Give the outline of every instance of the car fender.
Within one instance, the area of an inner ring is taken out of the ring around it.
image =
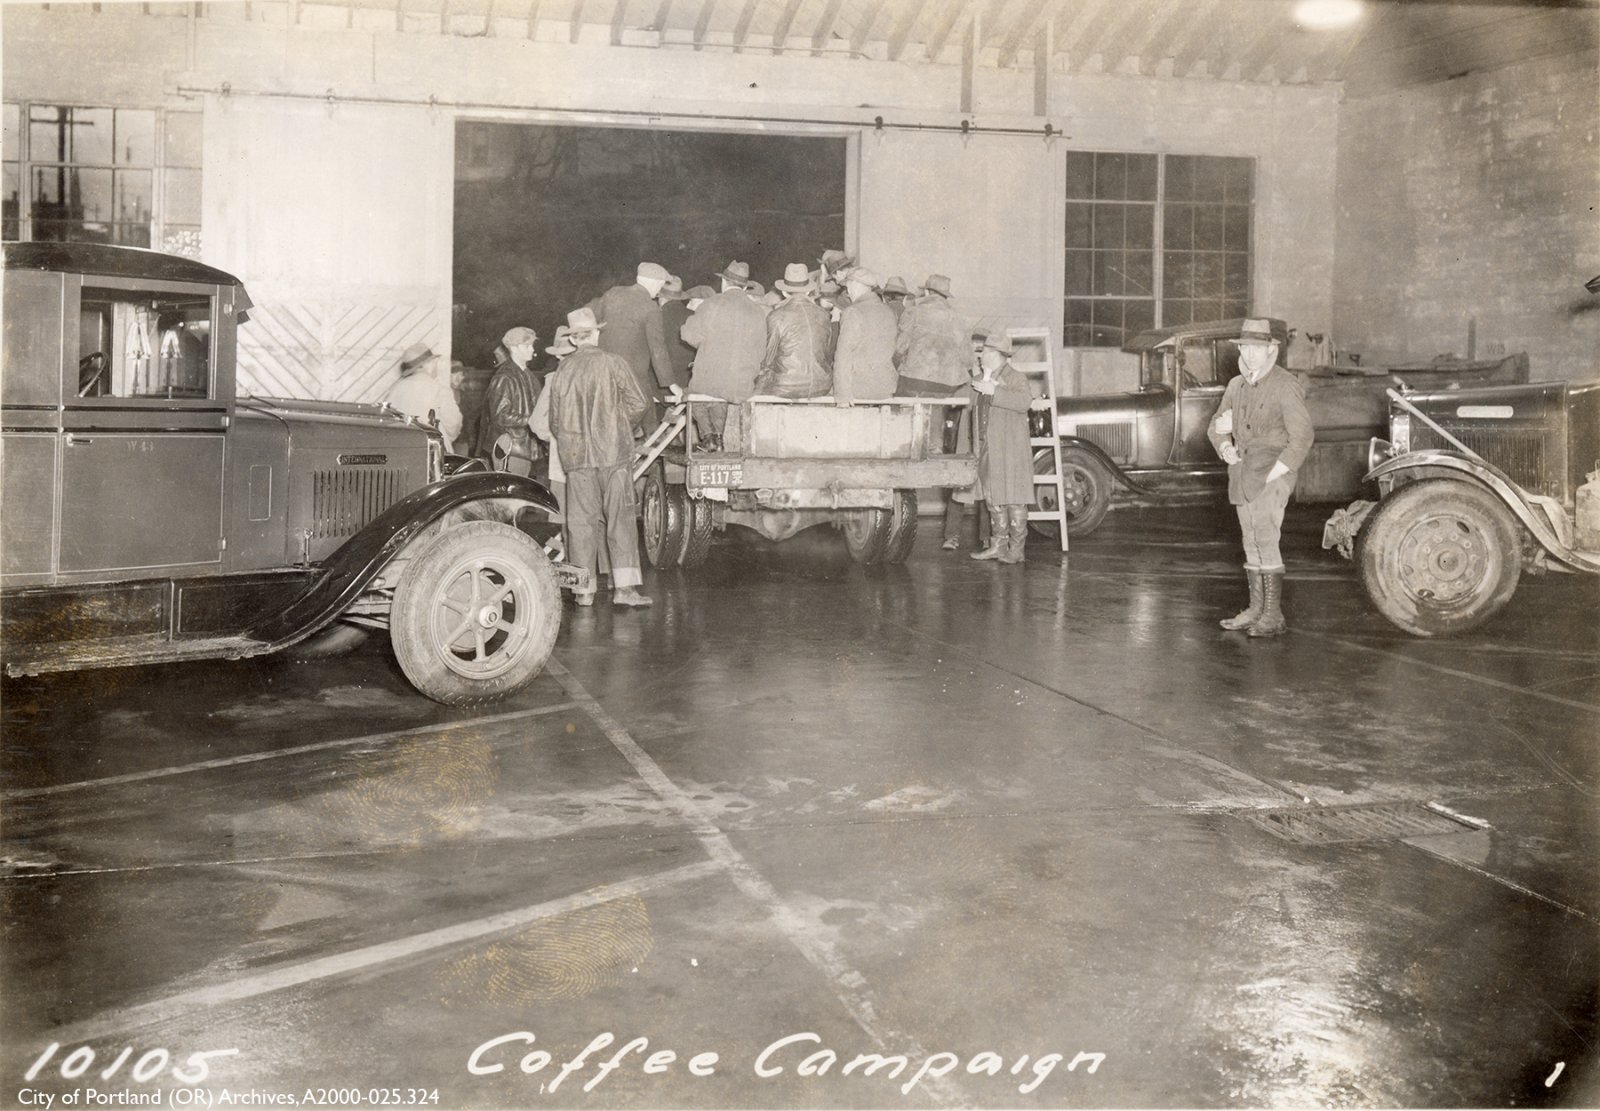
[[[1544,518],[1529,502],[1519,486],[1492,464],[1451,452],[1432,450],[1409,452],[1382,462],[1367,473],[1366,481],[1381,481],[1385,491],[1397,477],[1450,477],[1479,484],[1499,498],[1550,555],[1575,570],[1600,574],[1600,562],[1566,546]]]
[[[377,516],[320,564],[322,572],[311,587],[290,605],[250,630],[248,635],[275,648],[285,647],[319,629],[347,609],[390,562],[433,525],[455,513],[463,519],[495,519],[514,524],[521,509],[531,509],[548,517],[560,514],[554,496],[536,480],[506,472],[473,472],[447,476],[406,496]]]
[[[1152,495],[1156,493],[1128,476],[1120,465],[1116,463],[1100,445],[1092,441],[1073,435],[1062,435],[1060,439],[1062,449],[1070,447],[1080,448],[1093,457],[1123,486],[1139,494]]]

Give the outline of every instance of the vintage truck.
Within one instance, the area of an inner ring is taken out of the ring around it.
[[[832,397],[795,400],[761,396],[743,403],[740,437],[708,452],[697,438],[693,417],[702,405],[723,404],[714,398],[692,395],[678,399],[649,439],[635,473],[639,484],[644,556],[653,567],[694,566],[704,558],[713,533],[734,524],[779,542],[806,528],[826,524],[839,528],[851,557],[861,564],[902,563],[910,554],[917,528],[917,489],[971,486],[976,476],[976,458],[969,452],[944,451],[944,412],[965,406],[964,399],[894,398],[839,406]]]
[[[507,695],[527,683],[545,666],[562,620],[559,582],[581,585],[585,573],[548,559],[544,546],[561,530],[556,502],[543,486],[526,478],[466,467],[452,474],[438,430],[379,405],[236,396],[236,330],[247,319],[250,298],[234,276],[189,259],[98,244],[8,243],[4,249],[3,506],[0,523],[0,653],[8,675],[204,658],[238,658],[279,651],[315,638],[330,644],[361,628],[387,631],[400,667],[417,690],[443,703],[471,704]]]
[[[1117,503],[1160,503],[1225,496],[1226,468],[1207,441],[1206,430],[1228,381],[1238,373],[1236,339],[1242,320],[1232,319],[1143,332],[1124,347],[1140,358],[1140,389],[1129,393],[1060,397],[1057,402],[1057,429],[1061,439],[1068,531],[1075,536],[1092,532]],[[1527,356],[1519,354],[1491,361],[1442,360],[1428,364],[1362,371],[1299,373],[1317,435],[1313,450],[1298,476],[1295,498],[1301,501],[1342,501],[1357,496],[1365,476],[1368,441],[1385,430],[1388,408],[1384,390],[1398,381],[1429,388],[1526,382],[1528,374]],[[1048,474],[1053,462],[1047,449],[1034,454],[1035,473]],[[1270,328],[1286,350],[1290,332],[1283,321],[1272,319]],[[1054,487],[1041,484],[1037,509],[1049,509]],[[1055,525],[1037,521],[1035,530],[1052,534]],[[1045,429],[1036,421],[1035,435]]]
[[[1388,436],[1371,440],[1368,479],[1377,486],[1379,502],[1357,502],[1330,521],[1324,544],[1349,552],[1339,535],[1354,536],[1354,553],[1363,587],[1377,610],[1394,625],[1416,636],[1431,637],[1466,632],[1488,620],[1511,600],[1523,570],[1600,574],[1600,380],[1579,383],[1555,382],[1433,392],[1391,391]]]

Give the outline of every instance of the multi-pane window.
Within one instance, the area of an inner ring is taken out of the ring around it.
[[[161,248],[197,255],[200,217],[200,113],[151,109],[26,103],[5,105],[5,188],[4,237],[14,239],[86,241]]]
[[[1250,306],[1253,162],[1247,158],[1074,151],[1067,154],[1064,334],[1066,345],[1120,347],[1127,339],[1148,328],[1247,315]]]

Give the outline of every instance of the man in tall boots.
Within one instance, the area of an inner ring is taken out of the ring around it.
[[[1229,382],[1207,433],[1219,456],[1228,464],[1229,500],[1236,508],[1241,527],[1250,600],[1246,610],[1220,623],[1227,630],[1248,630],[1250,637],[1275,637],[1288,630],[1281,606],[1284,566],[1279,545],[1284,514],[1300,468],[1312,446],[1313,428],[1298,379],[1277,363],[1280,347],[1266,319],[1247,319],[1234,343],[1238,346],[1240,374]]]

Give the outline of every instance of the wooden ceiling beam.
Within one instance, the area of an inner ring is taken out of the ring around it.
[[[1174,47],[1200,28],[1207,5],[1196,0],[1170,4],[1165,18],[1159,23],[1153,25],[1149,35],[1139,47],[1140,73],[1154,73],[1162,58],[1172,56]]]
[[[610,38],[612,45],[621,45],[626,23],[626,19],[628,8],[628,0],[615,0],[615,6],[611,23]]]
[[[1293,26],[1285,15],[1274,18],[1263,18],[1250,37],[1235,53],[1239,70],[1239,80],[1252,81],[1261,75],[1282,53],[1286,36],[1293,31]],[[1229,64],[1224,64],[1219,74],[1230,68]]]
[[[814,55],[820,55],[826,46],[832,34],[842,7],[843,0],[828,0],[827,6],[812,35],[812,51]]]
[[[527,18],[527,39],[536,39],[540,8],[540,0],[531,0]]]
[[[569,26],[569,42],[576,45],[580,39],[585,0],[573,0],[573,6]]]
[[[969,7],[969,0],[948,0],[945,12],[927,44],[929,62],[936,62],[950,36]]]
[[[1088,59],[1101,52],[1101,47],[1108,31],[1120,25],[1130,12],[1137,9],[1136,5],[1124,3],[1102,8],[1078,37],[1077,41],[1068,51],[1067,63],[1070,70],[1078,71],[1087,63]]]
[[[1056,0],[1028,0],[1021,14],[1000,49],[998,64],[1003,70],[1014,64],[1022,43],[1034,35],[1042,25],[1047,15],[1053,14],[1058,5]]]
[[[1220,0],[1209,0],[1207,17],[1197,25],[1196,33],[1189,43],[1174,59],[1173,77],[1191,76],[1199,62],[1210,58],[1216,50],[1229,36],[1234,21],[1225,15],[1226,5]]]
[[[794,21],[804,0],[786,0],[785,5],[774,28],[772,39],[772,49],[775,54],[783,50]]]
[[[693,44],[696,51],[702,50],[706,42],[706,37],[716,6],[716,0],[702,0],[701,8],[695,24],[693,39]]]
[[[1058,29],[1055,48],[1058,55],[1065,53],[1070,57],[1072,52],[1089,26],[1105,9],[1108,0],[1072,0],[1071,15],[1065,26]]]
[[[734,32],[734,53],[742,53],[748,38],[760,0],[747,0],[737,20]]]
[[[1125,4],[1116,21],[1105,31],[1099,49],[1104,61],[1104,67],[1107,72],[1117,69],[1127,55],[1139,51],[1131,49],[1136,40],[1143,44],[1139,34],[1141,21],[1151,21],[1151,14],[1145,6],[1131,3]]]
[[[890,61],[898,61],[903,53],[924,6],[919,0],[900,0],[900,13],[888,42],[888,57]]]
[[[673,0],[660,0],[652,26],[658,33],[664,34],[667,29],[667,22],[671,12]]]
[[[872,0],[863,17],[858,23],[851,36],[850,48],[853,55],[861,56],[869,39],[871,30],[878,20],[885,6],[886,0]]]

